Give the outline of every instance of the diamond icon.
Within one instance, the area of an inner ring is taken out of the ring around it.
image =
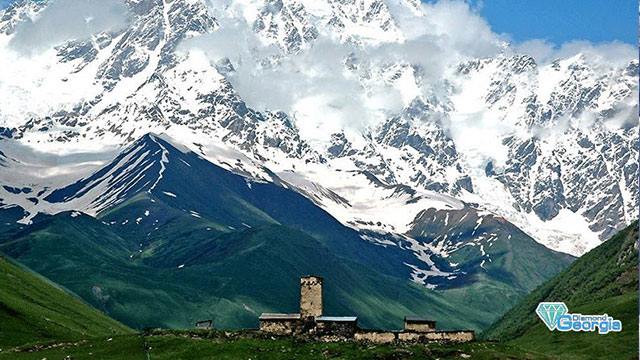
[[[561,302],[540,302],[536,310],[536,313],[545,324],[551,331],[555,330],[557,326],[557,321],[559,317],[567,313],[568,309],[565,303]]]

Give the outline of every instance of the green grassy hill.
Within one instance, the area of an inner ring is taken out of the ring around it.
[[[467,290],[460,288],[439,292],[431,291],[409,281],[392,277],[347,258],[338,256],[316,239],[298,230],[283,225],[265,225],[228,233],[179,237],[182,247],[176,247],[176,241],[160,240],[140,252],[138,246],[111,231],[111,227],[89,216],[72,213],[61,213],[41,221],[0,243],[0,250],[69,289],[107,314],[133,327],[189,328],[199,319],[213,319],[218,328],[257,327],[260,312],[294,312],[298,310],[299,275],[316,274],[325,277],[325,311],[332,315],[357,315],[364,327],[402,328],[402,318],[408,314],[421,314],[438,320],[441,328],[476,328],[496,316],[489,306],[492,299],[481,298],[469,305]],[[473,291],[499,293],[505,284],[486,282]],[[207,232],[199,225],[212,226],[203,219],[203,225],[183,224],[175,227],[188,232]],[[476,311],[477,302],[486,303],[487,311]]]
[[[638,250],[637,246],[638,232],[638,223],[636,222],[610,239],[577,260],[568,268],[533,292],[492,326],[483,334],[484,338],[508,341],[523,348],[561,356],[565,358],[605,358],[626,359],[638,357]],[[621,320],[623,325],[623,332],[600,335],[593,333],[585,333],[549,331],[534,313],[538,303],[544,301],[562,301],[566,303],[570,313],[595,314],[607,314]]]
[[[37,216],[31,225],[15,224],[25,215],[18,207],[0,209],[0,219],[6,219],[0,230],[0,251],[68,289],[117,320],[137,329],[149,327],[188,328],[197,320],[213,319],[219,328],[256,327],[260,312],[294,311],[298,308],[299,276],[314,273],[326,277],[326,313],[333,315],[359,315],[362,326],[401,329],[404,315],[419,315],[434,318],[442,329],[460,328],[483,329],[539,284],[567,266],[573,258],[548,250],[506,221],[490,221],[462,213],[455,229],[455,239],[446,243],[462,247],[451,256],[462,267],[456,270],[440,255],[419,252],[415,245],[394,234],[363,234],[342,224],[310,200],[273,175],[274,182],[264,182],[243,177],[211,163],[192,152],[185,152],[160,137],[149,135],[138,140],[112,161],[90,176],[49,194],[46,200],[55,203],[91,199],[92,206],[105,206],[95,218],[74,212]],[[456,273],[455,280],[443,273],[438,287],[417,285],[412,279],[436,278],[429,260]],[[452,234],[425,233],[421,227],[421,241],[428,243]],[[394,245],[377,241],[386,236],[394,237]],[[448,214],[438,214],[446,224]]]
[[[90,337],[132,333],[130,329],[105,315],[42,277],[14,263],[10,260],[0,256],[0,348],[12,347],[39,342],[67,340],[71,340]]]

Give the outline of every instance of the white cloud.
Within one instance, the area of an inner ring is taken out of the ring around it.
[[[226,76],[248,105],[260,110],[282,110],[292,115],[303,134],[317,137],[323,134],[328,138],[330,134],[343,128],[362,129],[378,122],[399,111],[417,95],[436,93],[435,86],[439,84],[448,66],[468,58],[494,55],[501,50],[504,43],[502,38],[492,33],[487,23],[464,1],[443,1],[413,9],[398,0],[389,0],[388,5],[406,40],[402,42],[369,43],[358,46],[342,43],[330,36],[322,36],[308,49],[299,54],[284,56],[278,48],[264,43],[253,31],[251,21],[256,15],[247,11],[248,6],[223,0],[210,1],[211,11],[221,22],[221,28],[217,32],[188,41],[181,47],[183,51],[203,51],[216,64],[227,57],[236,71]],[[420,72],[421,84],[404,83],[395,87],[376,78],[376,74],[393,62],[415,65]],[[351,55],[360,63],[357,71],[348,71],[344,65],[345,59]]]
[[[312,138],[323,137],[329,138],[332,133],[346,127],[362,129],[373,119],[392,110],[399,111],[403,106],[399,92],[384,84],[366,90],[356,74],[347,70],[344,65],[345,59],[352,53],[359,50],[352,45],[338,43],[326,38],[320,39],[308,50],[298,54],[285,56],[277,46],[266,44],[254,34],[250,25],[242,18],[221,20],[221,29],[214,33],[188,41],[181,47],[181,51],[202,51],[215,63],[220,64],[228,58],[235,70],[226,77],[246,102],[254,108],[261,110],[285,111],[294,117],[303,135],[308,135]]]
[[[30,53],[46,49],[72,39],[78,40],[87,38],[94,34],[105,31],[116,30],[127,25],[129,17],[128,10],[123,0],[53,0],[32,20],[27,20],[19,24],[10,45],[15,49],[25,53]]]
[[[60,64],[53,47],[72,39],[84,39],[97,32],[117,29],[126,26],[129,16],[123,0],[51,0],[46,7],[33,18],[19,24],[8,45],[3,41],[0,52],[0,94],[6,94],[0,98],[0,126],[14,127],[24,123],[28,118],[47,115],[83,100],[95,97],[102,89],[94,80],[95,73],[84,72],[70,76],[71,64]]]
[[[430,97],[445,93],[447,73],[465,60],[515,52],[531,54],[542,66],[560,57],[565,58],[582,52],[594,64],[623,64],[635,56],[633,46],[621,43],[594,44],[580,40],[557,46],[542,40],[533,40],[523,43],[509,44],[508,35],[496,34],[476,8],[461,0],[445,0],[413,6],[402,0],[387,0],[386,3],[404,39],[396,42],[376,42],[366,41],[359,45],[342,43],[326,32],[322,21],[316,21],[321,35],[310,48],[295,55],[285,55],[275,45],[268,45],[253,32],[252,25],[258,8],[253,0],[247,0],[232,2],[228,0],[209,0],[212,12],[221,22],[221,29],[214,33],[189,41],[181,49],[185,51],[204,51],[214,63],[228,57],[236,71],[226,76],[249,106],[262,110],[281,110],[292,115],[303,136],[313,139],[328,138],[331,133],[343,129],[362,130],[377,123],[398,112],[416,96]],[[448,124],[451,135],[458,138],[482,133],[479,142],[471,147],[491,147],[485,151],[493,158],[502,159],[504,150],[499,138],[514,131],[513,127],[498,122],[481,111],[473,116],[454,116]],[[389,64],[410,64],[417,72],[418,84],[412,78],[399,80],[395,86],[385,82],[383,73]],[[343,64],[350,55],[359,68],[354,71],[347,70]],[[487,145],[486,138],[497,138],[494,145]]]
[[[505,39],[500,35],[493,32],[485,19],[465,1],[443,0],[432,4],[424,4],[423,8],[426,15],[427,22],[422,26],[428,26],[427,30],[429,34],[433,34],[444,38],[443,43],[465,56],[476,57],[483,57],[490,56],[501,50],[505,43]]]

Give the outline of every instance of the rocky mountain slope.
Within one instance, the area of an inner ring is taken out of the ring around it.
[[[150,326],[187,327],[200,318],[213,318],[220,327],[255,327],[260,311],[294,311],[298,300],[297,284],[300,274],[312,273],[324,276],[327,283],[327,313],[359,315],[363,326],[398,328],[405,313],[425,314],[441,320],[443,328],[484,328],[533,288],[567,266],[573,259],[542,246],[503,218],[465,206],[455,210],[430,210],[420,214],[407,234],[383,234],[346,227],[284,180],[272,173],[270,181],[251,179],[224,169],[166,138],[148,134],[132,144],[102,168],[65,186],[51,189],[20,188],[12,191],[32,193],[35,206],[54,206],[57,215],[38,214],[27,224],[17,223],[25,217],[25,210],[16,206],[0,209],[0,251],[22,262],[68,288],[117,319],[138,329]]]
[[[29,56],[23,66],[30,72],[4,72],[0,84],[0,132],[3,153],[13,153],[11,158],[1,157],[0,179],[7,186],[0,191],[3,204],[19,205],[28,212],[25,223],[38,212],[62,212],[57,196],[46,192],[80,177],[119,150],[150,131],[167,134],[214,163],[253,180],[274,181],[273,173],[323,208],[344,225],[383,236],[408,234],[416,217],[430,209],[459,209],[467,205],[509,220],[545,246],[579,256],[637,217],[638,124],[636,120],[638,61],[631,59],[623,65],[603,65],[581,54],[540,65],[529,55],[516,53],[506,45],[493,57],[463,60],[448,65],[443,78],[433,82],[423,64],[400,58],[393,62],[377,60],[371,49],[411,41],[405,19],[421,19],[428,8],[409,0],[308,1],[304,0],[250,1],[238,8],[221,1],[210,6],[198,0],[128,0],[129,17],[125,26],[54,44],[50,49]],[[358,130],[337,126],[309,132],[300,113],[251,106],[236,85],[244,64],[234,57],[215,61],[190,47],[193,41],[207,44],[208,36],[230,30],[239,21],[245,23],[259,40],[254,60],[267,69],[311,53],[330,39],[352,51],[339,61],[343,72],[373,93],[380,84],[400,91],[405,102],[400,108]],[[2,64],[7,65],[26,59],[16,45],[21,28],[47,15],[47,1],[20,0],[5,9],[0,17]],[[67,156],[41,165],[59,177],[34,176],[23,156],[25,147],[34,151]],[[89,209],[77,198],[78,209],[97,212],[117,202],[118,194],[110,194]],[[65,167],[66,180],[55,167],[58,162],[71,161],[72,153],[84,161]],[[15,190],[27,187],[48,195],[35,197]],[[16,179],[15,172],[31,175]],[[320,140],[313,138],[313,133],[323,133]]]

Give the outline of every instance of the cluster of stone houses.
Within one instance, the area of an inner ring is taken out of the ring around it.
[[[437,341],[465,342],[474,340],[475,336],[474,332],[470,330],[448,331],[436,331],[436,322],[432,320],[411,316],[404,317],[404,330],[400,331],[367,330],[358,328],[357,317],[353,316],[344,317],[328,316],[323,315],[323,278],[316,276],[306,276],[301,278],[300,285],[300,312],[295,314],[275,313],[263,313],[259,318],[261,331],[277,335],[308,335],[316,337],[324,341],[352,340],[376,343],[409,342],[423,343]]]

